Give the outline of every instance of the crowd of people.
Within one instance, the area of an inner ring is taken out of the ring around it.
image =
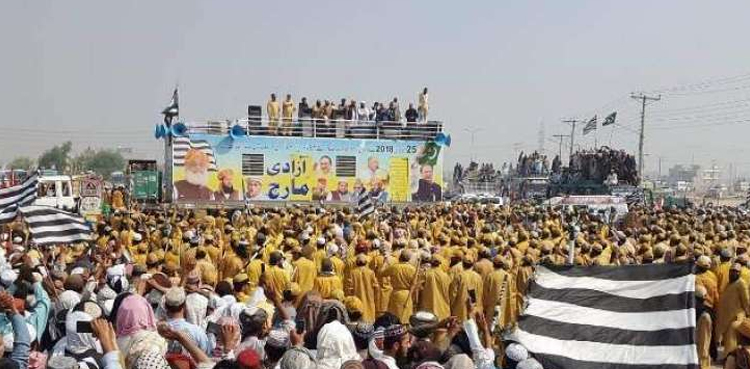
[[[535,151],[528,155],[523,152],[520,153],[516,168],[516,175],[523,177],[542,176],[549,175],[550,169],[550,164],[546,155]]]
[[[510,341],[502,333],[513,327],[524,307],[524,295],[536,263],[566,264],[569,239],[575,244],[575,265],[614,265],[694,262],[696,266],[696,339],[702,368],[708,368],[711,357],[735,366],[750,354],[750,304],[747,293],[750,280],[750,216],[731,208],[700,208],[657,210],[636,207],[617,225],[598,215],[579,210],[545,208],[522,204],[500,207],[455,203],[379,209],[377,214],[363,219],[351,209],[302,206],[225,211],[179,210],[174,209],[117,211],[95,224],[91,242],[39,247],[30,242],[20,221],[4,227],[0,252],[0,332],[5,353],[0,365],[4,368],[102,369],[213,368],[221,369],[458,368],[542,368],[521,345]],[[577,219],[580,232],[571,235],[563,219]]]
[[[275,133],[283,135],[293,135],[295,126],[300,126],[304,122],[309,122],[325,134],[329,131],[338,133],[337,130],[344,132],[348,123],[400,123],[405,122],[414,124],[427,122],[429,109],[428,89],[424,88],[419,94],[417,106],[411,102],[403,112],[397,97],[387,103],[375,102],[370,107],[366,101],[359,101],[343,98],[338,103],[334,100],[323,100],[309,101],[304,96],[297,105],[291,95],[287,94],[284,100],[280,102],[275,94],[271,94],[266,104],[266,114],[268,121],[268,127]]]
[[[454,183],[459,183],[463,181],[468,181],[491,182],[497,180],[503,173],[494,169],[494,164],[490,163],[478,163],[473,161],[465,168],[459,162],[454,166],[453,175],[453,179]]]
[[[515,167],[511,164],[505,163],[496,171],[492,163],[481,163],[472,162],[465,168],[458,163],[454,168],[454,181],[469,179],[484,181],[493,181],[507,176],[524,177],[554,177],[556,182],[591,181],[601,184],[616,184],[621,182],[631,184],[637,183],[637,170],[634,157],[623,150],[615,150],[605,146],[594,150],[583,150],[575,152],[571,158],[567,167],[562,166],[562,160],[558,154],[550,162],[548,156],[537,151],[530,154],[520,153]],[[617,183],[612,183],[613,179]]]
[[[617,150],[605,146],[591,150],[582,150],[575,153],[570,159],[568,168],[561,168],[557,166],[560,170],[554,172],[565,177],[567,181],[575,181],[580,180],[591,181],[601,184],[611,184],[624,183],[634,185],[638,183],[638,175],[635,157],[624,150]]]

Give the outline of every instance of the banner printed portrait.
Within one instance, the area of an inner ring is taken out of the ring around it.
[[[442,195],[442,154],[436,145],[419,141],[332,139],[327,138],[245,137],[233,140],[224,136],[193,134],[187,144],[174,147],[174,177],[175,201],[237,201],[245,199],[251,201],[319,201],[350,202],[364,188],[373,197],[382,202],[439,201]]]

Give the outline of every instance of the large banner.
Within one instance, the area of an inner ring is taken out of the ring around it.
[[[433,143],[422,141],[251,136],[242,137],[234,140],[227,136],[204,134],[193,134],[188,137],[176,137],[173,142],[173,170],[174,200],[180,202],[215,201],[317,201],[350,202],[363,188],[374,198],[381,202],[438,201],[442,198],[443,185],[441,148]]]

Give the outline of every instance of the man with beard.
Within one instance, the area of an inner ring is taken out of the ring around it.
[[[217,177],[219,181],[219,188],[214,194],[215,199],[218,201],[223,201],[227,200],[232,201],[237,201],[241,200],[240,191],[234,189],[233,184],[233,169],[223,169],[218,172]]]
[[[371,190],[369,195],[376,203],[380,204],[384,204],[390,201],[389,194],[386,190],[387,183],[389,182],[389,177],[387,173],[383,170],[379,170],[377,174],[371,179]]]
[[[407,356],[410,346],[411,339],[406,329],[401,324],[395,324],[386,328],[384,332],[383,351],[383,356],[380,360],[386,364],[389,369],[399,369],[397,362],[398,359],[404,360]]]
[[[203,151],[196,149],[191,149],[187,151],[184,162],[184,175],[185,179],[177,181],[174,185],[175,197],[178,200],[214,200],[214,194],[206,185],[208,178],[208,171],[210,163],[208,156]]]
[[[348,190],[348,183],[343,179],[338,181],[337,189],[329,194],[329,198],[328,200],[332,201],[336,201],[351,202],[351,195]]]

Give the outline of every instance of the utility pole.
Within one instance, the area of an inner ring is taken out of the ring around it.
[[[540,127],[538,133],[538,147],[537,149],[540,155],[545,153],[545,140],[546,136],[545,131],[545,125],[544,120],[540,120]]]
[[[574,139],[576,123],[581,122],[583,122],[575,119],[571,119],[567,120],[564,120],[561,122],[571,124],[570,145],[570,150],[569,157],[573,157],[574,143]]]
[[[658,159],[658,174],[660,180],[662,176],[662,156],[659,156]]]
[[[470,158],[470,159],[473,163],[475,156],[474,158],[475,142],[475,134],[480,131],[482,130],[482,128],[476,127],[472,128],[464,128],[463,130],[470,133],[471,137],[471,148],[472,152]]]
[[[563,141],[565,137],[568,137],[568,135],[557,134],[552,136],[559,139],[559,155],[561,161],[562,159],[562,151]]]
[[[645,115],[645,109],[647,101],[658,101],[661,99],[661,95],[654,97],[642,93],[638,94],[631,94],[631,98],[636,100],[640,100],[642,104],[641,117],[641,121],[639,139],[639,147],[638,174],[638,185],[640,185],[643,179],[644,174],[643,169],[644,171],[643,151],[644,145]]]

